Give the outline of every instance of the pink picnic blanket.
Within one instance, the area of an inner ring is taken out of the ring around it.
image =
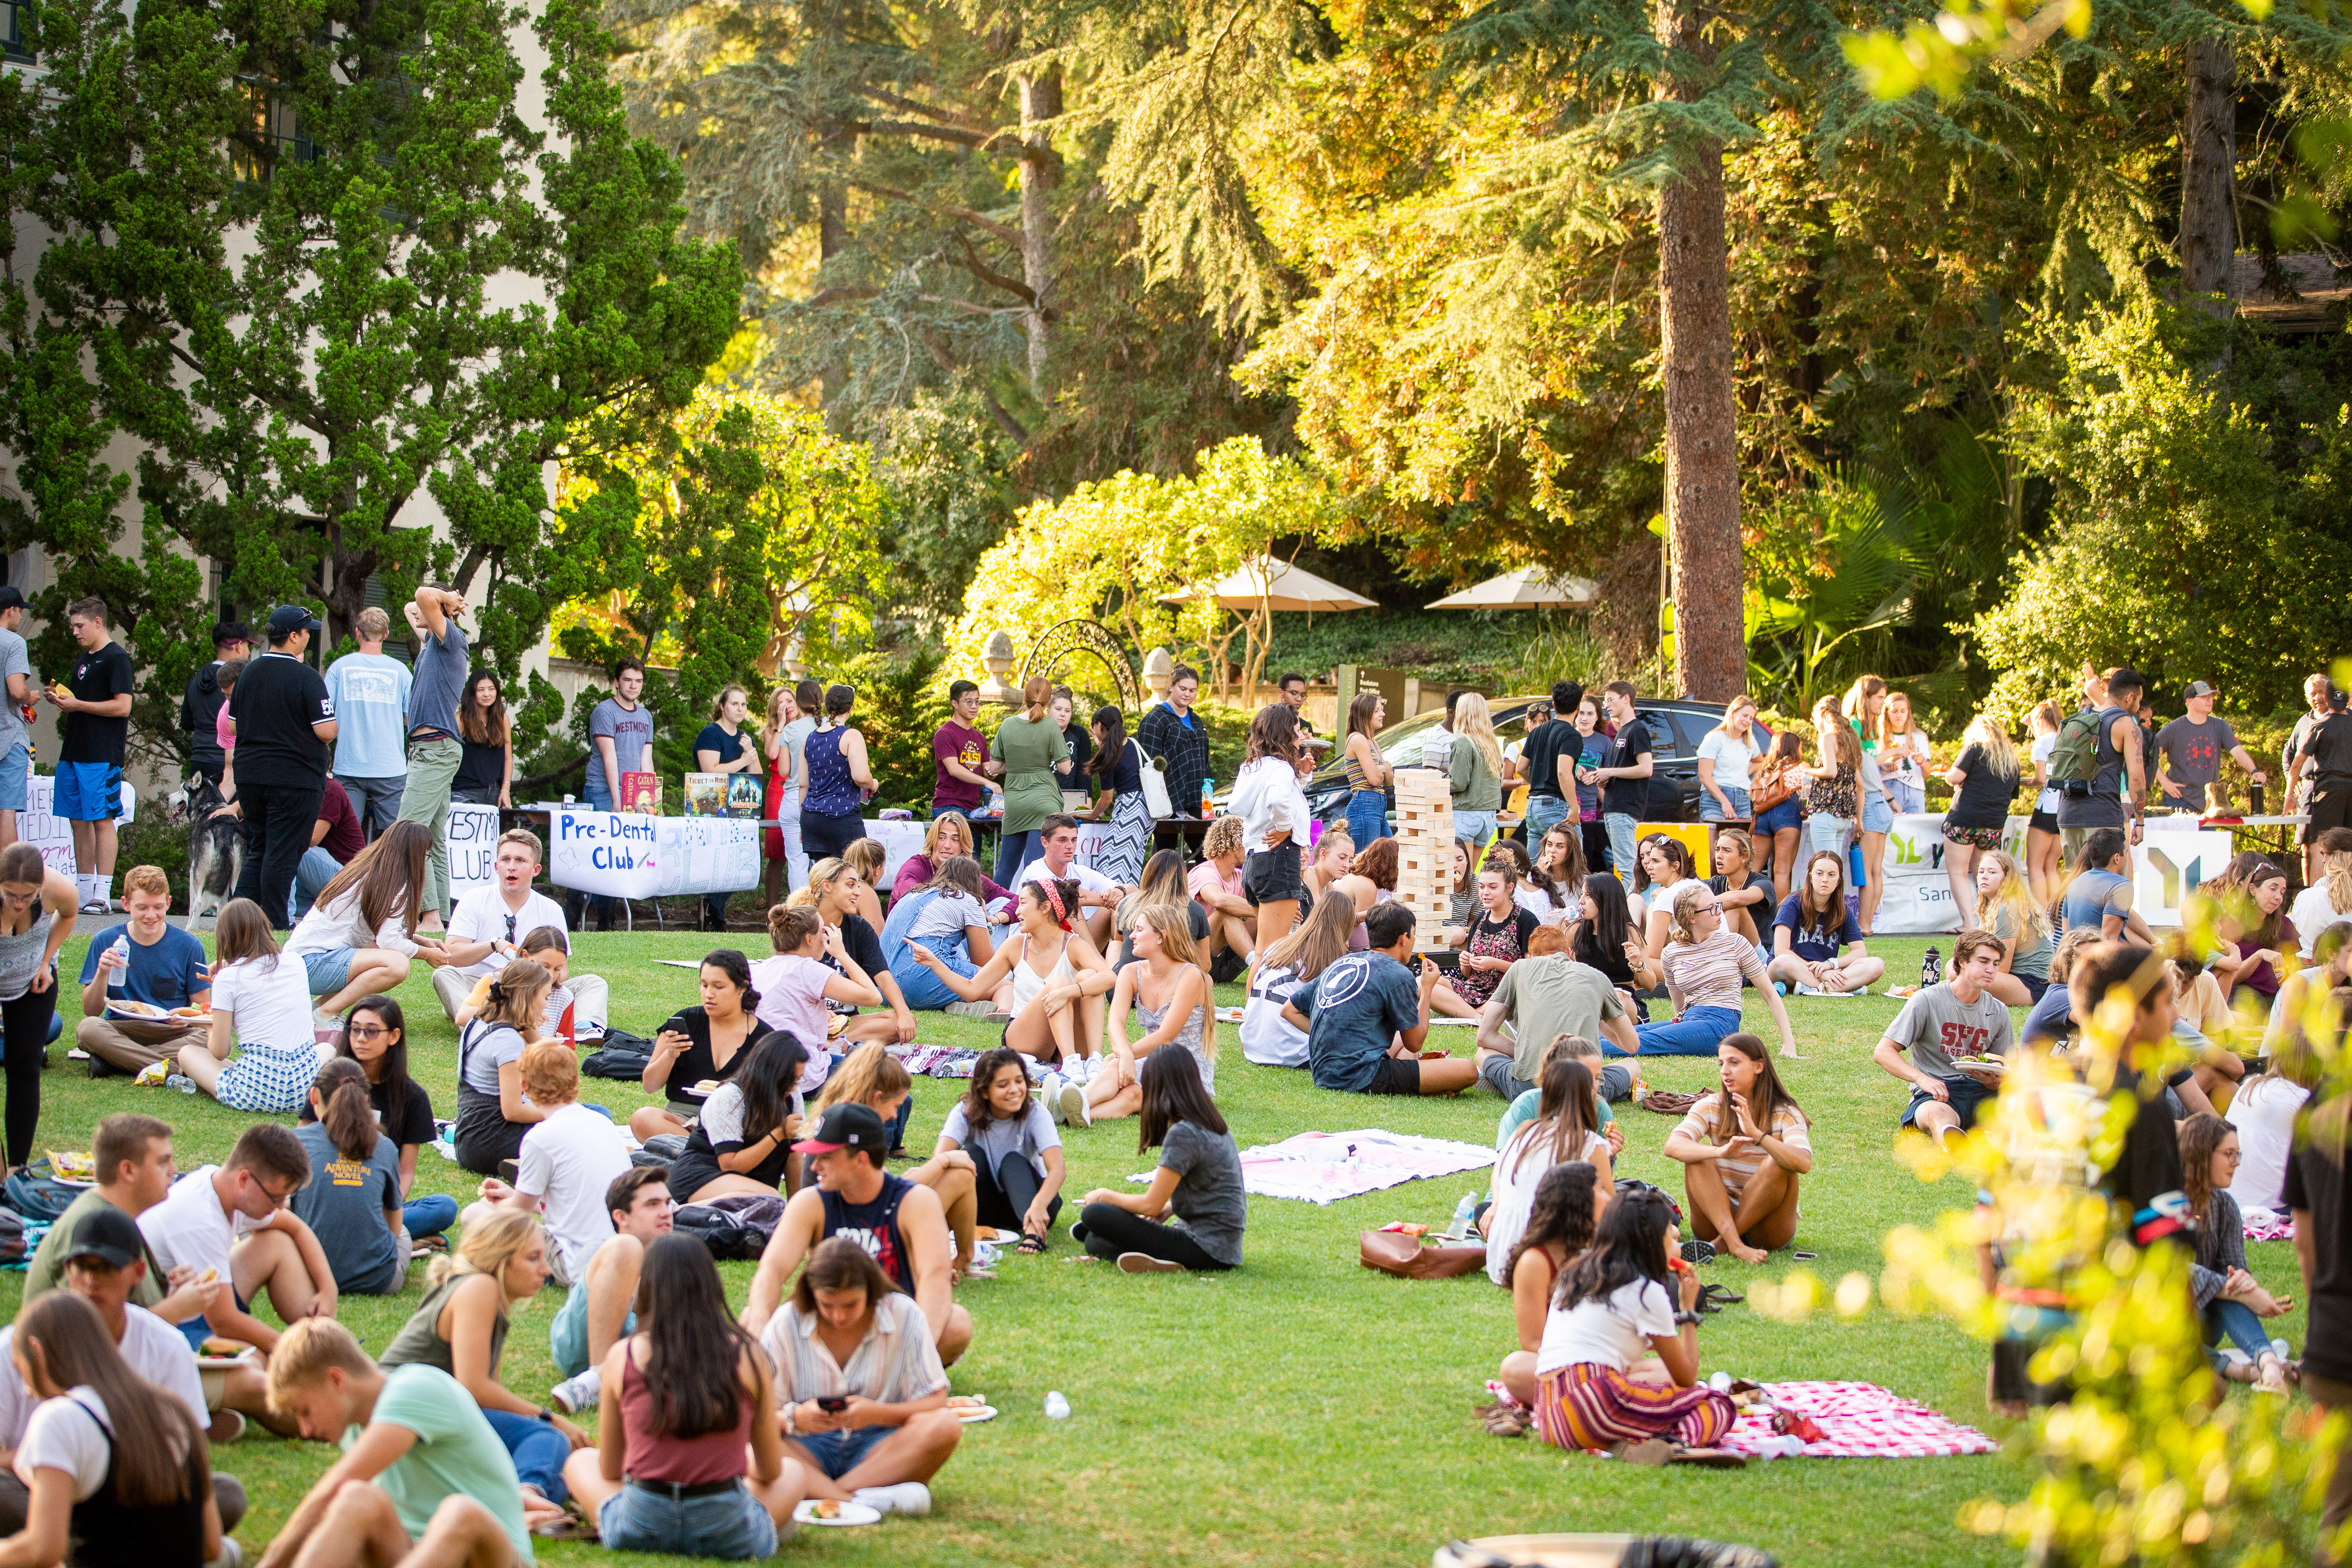
[[[2255,1242],[2291,1239],[2294,1234],[2293,1215],[2286,1212],[2263,1209],[2248,1209],[2242,1212],[2243,1240]]]
[[[1330,1133],[1308,1132],[1241,1152],[1245,1190],[1249,1194],[1298,1199],[1324,1205],[1412,1181],[1490,1167],[1496,1158],[1494,1149],[1467,1142],[1370,1129]],[[1150,1180],[1150,1172],[1129,1177],[1137,1183]]]
[[[2000,1444],[1982,1432],[1958,1423],[1931,1407],[1867,1383],[1804,1381],[1767,1384],[1764,1393],[1771,1406],[1801,1413],[1811,1418],[1824,1432],[1824,1440],[1805,1445],[1804,1458],[1910,1458],[1958,1456],[1996,1452]],[[1759,1455],[1775,1436],[1769,1412],[1744,1407],[1720,1446],[1737,1452]]]

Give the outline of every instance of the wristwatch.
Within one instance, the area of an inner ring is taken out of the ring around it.
[[[1676,1326],[1691,1325],[1695,1326],[1700,1322],[1699,1315],[1696,1311],[1686,1310],[1678,1310],[1674,1315],[1673,1321]]]

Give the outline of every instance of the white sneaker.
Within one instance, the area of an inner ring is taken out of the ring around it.
[[[1087,1128],[1091,1126],[1091,1113],[1086,1091],[1081,1085],[1065,1080],[1062,1084],[1055,1101],[1058,1121],[1077,1128]]]
[[[852,1493],[853,1500],[873,1508],[884,1515],[897,1514],[908,1517],[926,1517],[931,1510],[931,1496],[925,1483],[908,1481],[889,1486],[860,1489]]]
[[[556,1385],[551,1392],[550,1403],[567,1415],[575,1415],[596,1407],[601,1398],[601,1370],[593,1366],[583,1373]]]
[[[1066,1073],[1076,1082],[1089,1083],[1099,1068],[1101,1058],[1097,1057],[1078,1057],[1066,1061]]]
[[[1066,1091],[1072,1087],[1059,1072],[1048,1072],[1041,1087],[1040,1097],[1047,1106],[1056,1124],[1068,1124],[1064,1109]]]

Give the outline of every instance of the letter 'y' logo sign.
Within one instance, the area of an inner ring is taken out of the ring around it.
[[[2181,904],[2184,888],[2198,885],[2200,879],[2201,856],[2190,858],[2184,868],[2178,865],[2163,849],[2149,845],[2145,850],[2148,862],[2158,871],[2161,883],[2160,906],[2166,909],[2177,909]]]

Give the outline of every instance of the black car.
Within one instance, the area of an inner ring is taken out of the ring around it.
[[[1636,700],[1636,716],[1649,727],[1654,741],[1652,806],[1643,820],[1698,821],[1697,746],[1706,734],[1722,721],[1724,707],[1694,700]],[[1375,738],[1384,759],[1392,766],[1420,766],[1423,736],[1444,722],[1444,710],[1436,710],[1383,728]],[[1349,790],[1338,744],[1304,788],[1313,815],[1326,822],[1344,820]],[[1528,710],[1538,703],[1549,704],[1549,696],[1515,696],[1487,700],[1496,730],[1506,748],[1525,738]],[[1759,748],[1769,745],[1772,733],[1759,721],[1751,731]]]

